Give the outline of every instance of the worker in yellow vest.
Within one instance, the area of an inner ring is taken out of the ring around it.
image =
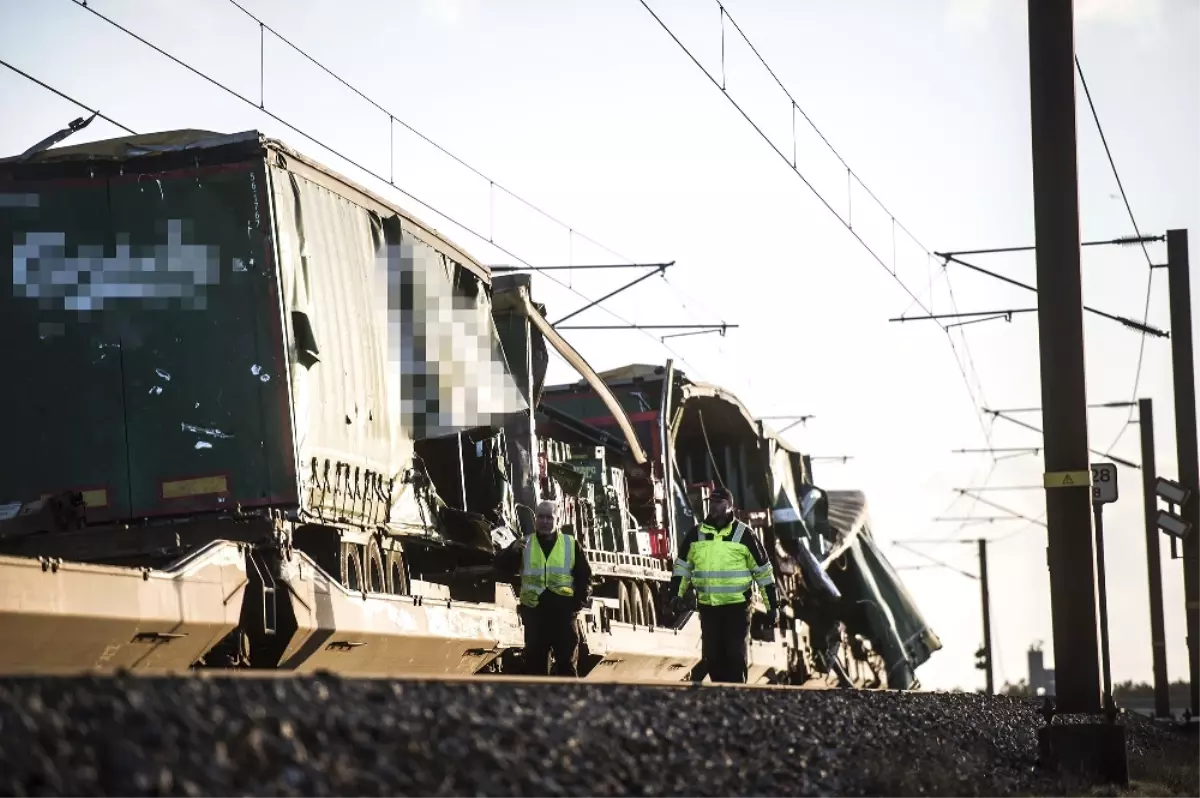
[[[764,546],[754,531],[733,516],[733,495],[724,487],[711,493],[709,516],[686,536],[675,561],[671,590],[673,610],[681,610],[689,587],[694,586],[697,594],[702,636],[702,656],[712,682],[745,683],[747,676],[747,648],[752,610],[751,592],[756,589],[762,593],[768,610],[768,621],[773,627],[777,622],[777,597],[772,566]]]
[[[551,651],[554,656],[553,675],[576,677],[580,638],[574,619],[590,598],[591,569],[585,553],[575,537],[557,530],[556,504],[545,500],[537,508],[535,518],[535,534],[517,541],[497,556],[493,567],[499,572],[520,573],[520,615],[526,632],[523,654],[527,673],[547,676]]]

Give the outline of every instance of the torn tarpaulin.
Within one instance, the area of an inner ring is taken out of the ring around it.
[[[478,427],[502,426],[510,415],[528,410],[528,405],[513,379],[492,318],[490,297],[475,275],[403,228],[398,217],[382,220],[385,251],[376,255],[386,271],[390,368],[399,368],[402,415],[410,420],[414,439],[439,437]]]

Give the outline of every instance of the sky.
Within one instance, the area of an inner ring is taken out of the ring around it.
[[[928,252],[1034,244],[1026,6],[1021,0],[727,0],[725,7],[786,89],[786,94],[711,0],[647,0],[647,4],[773,143],[774,150],[637,0],[345,0],[239,0],[244,7],[385,109],[373,107],[267,31],[226,0],[91,0],[87,5],[251,100],[234,98],[68,0],[0,0],[0,58],[140,133],[181,128],[229,132],[258,128],[408,208],[485,263],[553,265],[675,261],[670,269],[571,321],[580,324],[731,324],[728,332],[667,339],[647,330],[567,330],[571,342],[596,369],[674,359],[685,374],[729,387],[759,416],[814,415],[785,437],[813,456],[853,458],[814,464],[818,485],[866,491],[876,534],[893,563],[905,569],[930,562],[894,544],[905,539],[945,539],[917,550],[971,574],[977,573],[974,539],[988,536],[996,684],[1026,676],[1026,648],[1040,640],[1053,660],[1045,527],[1025,522],[947,523],[934,518],[1005,514],[954,493],[956,488],[1038,486],[1042,458],[955,454],[953,449],[1040,447],[1041,436],[979,410],[1038,407],[1040,396],[1036,314],[942,330],[931,321],[888,322],[903,314],[933,313],[1034,307],[1034,296],[953,264],[945,269]],[[1200,240],[1200,5],[1196,0],[1076,0],[1076,50],[1138,227],[1146,236],[1186,227]],[[1151,660],[1140,471],[1120,468],[1121,499],[1104,511],[1113,679],[1150,680]],[[1088,401],[1154,400],[1158,472],[1176,476],[1169,342],[1091,315],[1085,317]],[[944,646],[917,674],[928,689],[982,687],[972,656],[982,640],[979,582],[947,567],[900,571]],[[1077,83],[1080,225],[1084,241],[1134,233],[1090,110]],[[81,115],[78,107],[0,67],[0,152],[14,155]],[[1084,301],[1107,312],[1143,319],[1149,267],[1139,247],[1092,247],[1083,251]],[[554,319],[640,275],[637,270],[555,272],[564,285],[535,277],[535,291]],[[1162,545],[1169,675],[1187,676],[1182,572]],[[1089,411],[1090,446],[1139,463],[1139,431],[1129,410]],[[1018,280],[1035,283],[1035,256],[1025,253],[967,259]],[[1016,490],[981,494],[1030,519],[1044,514],[1043,490]],[[1147,323],[1169,328],[1165,270],[1155,271]],[[70,142],[122,135],[98,119]],[[326,145],[402,188],[403,194],[326,149]],[[404,128],[402,121],[472,167],[472,171]],[[566,364],[555,362],[551,379],[577,380]],[[259,102],[305,134],[289,129],[255,108]],[[1154,263],[1166,262],[1164,244],[1147,247]],[[1200,277],[1192,277],[1193,307],[1200,307]],[[1038,426],[1037,413],[1016,416]]]

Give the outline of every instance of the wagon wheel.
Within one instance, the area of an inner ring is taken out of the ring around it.
[[[387,586],[383,558],[377,541],[373,539],[367,545],[365,551],[365,591],[372,593],[383,593],[387,591]]]
[[[622,580],[618,580],[618,615],[617,620],[624,623],[632,623],[632,611],[630,595],[626,583]]]
[[[657,610],[656,606],[653,585],[644,582],[641,586],[642,590],[645,622],[647,626],[653,627],[657,627]]]
[[[628,592],[630,596],[631,616],[631,622],[636,626],[646,626],[646,615],[643,594],[638,583],[630,581]]]
[[[387,551],[387,569],[388,577],[387,588],[389,592],[395,595],[410,595],[410,583],[403,552],[396,547]]]
[[[364,582],[362,561],[360,554],[360,547],[356,544],[346,541],[341,542],[340,575],[342,585],[350,591],[362,591]]]

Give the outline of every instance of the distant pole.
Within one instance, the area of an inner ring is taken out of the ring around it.
[[[1159,531],[1157,527],[1156,470],[1152,399],[1139,399],[1139,422],[1141,437],[1141,461],[1143,480],[1143,495],[1150,609],[1150,624],[1156,717],[1164,718],[1170,716],[1169,682],[1167,669]]]
[[[1073,15],[1072,0],[1028,0],[1032,148],[1042,405],[1045,424],[1045,475],[1051,603],[1056,665],[1056,710],[1061,713],[1097,713],[1101,710],[1090,486],[1085,381],[1076,141]]]
[[[987,539],[978,539],[978,550],[980,569],[984,646],[986,654],[985,663],[986,695],[995,695],[993,653],[992,648],[990,614],[990,597],[987,564]]]
[[[1103,680],[1103,695],[1104,707],[1106,711],[1113,709],[1107,602],[1103,517],[1103,503],[1093,502],[1095,537],[1096,569],[1098,588],[1100,637]]]
[[[1186,229],[1174,229],[1167,232],[1169,295],[1178,473],[1180,483],[1191,490],[1191,497],[1186,505],[1180,508],[1180,516],[1192,525],[1192,531],[1183,542],[1184,585],[1189,659],[1190,704],[1192,716],[1200,716],[1200,661],[1197,656],[1200,645],[1200,594],[1197,571],[1200,566],[1200,448],[1197,438],[1197,412],[1190,300],[1188,237]]]

